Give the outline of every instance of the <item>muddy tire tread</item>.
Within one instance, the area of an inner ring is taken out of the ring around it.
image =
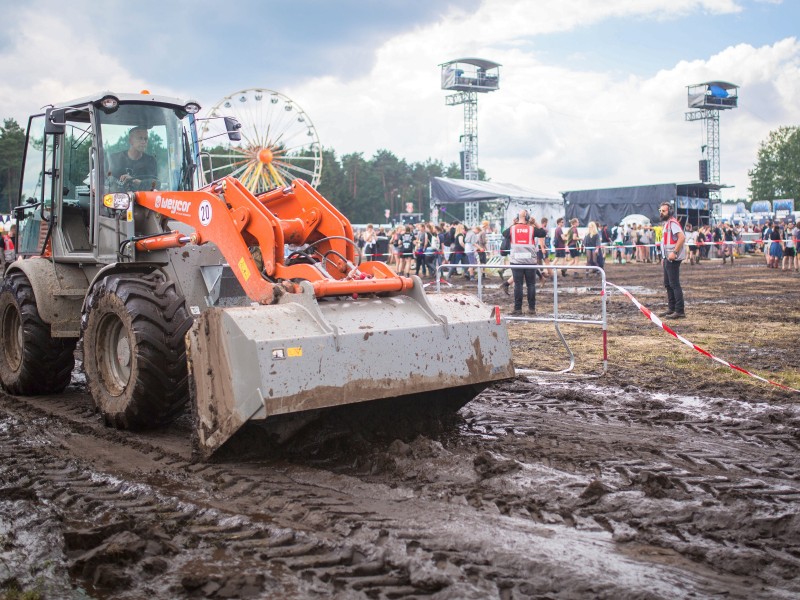
[[[73,338],[52,338],[50,326],[43,321],[39,314],[32,286],[25,275],[17,272],[7,276],[2,287],[2,293],[10,293],[16,300],[20,315],[21,325],[26,335],[23,352],[22,364],[18,375],[11,381],[6,381],[7,377],[2,376],[4,386],[10,393],[22,395],[55,394],[62,392],[70,383],[72,370],[74,366],[74,351],[77,340]],[[6,371],[5,361],[0,358],[0,369]]]
[[[84,339],[89,325],[89,314],[96,308],[103,297],[114,295],[122,301],[131,318],[132,330],[136,337],[135,347],[137,368],[132,389],[125,389],[130,399],[123,410],[103,415],[109,425],[122,429],[140,429],[169,423],[182,412],[189,398],[189,383],[184,336],[193,322],[186,308],[184,298],[178,293],[176,283],[164,280],[159,274],[125,275],[109,275],[91,292],[82,324]],[[93,350],[84,346],[86,372],[90,390],[98,408],[103,412],[102,402],[97,400],[105,393],[92,361]]]

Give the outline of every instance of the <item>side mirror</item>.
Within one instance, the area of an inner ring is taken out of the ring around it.
[[[66,110],[62,108],[60,109],[48,108],[46,112],[45,125],[45,134],[53,134],[51,135],[62,134],[65,132],[66,124]]]
[[[241,141],[242,138],[240,130],[242,126],[240,122],[236,118],[232,117],[224,117],[224,121],[226,128],[229,140],[234,141]]]

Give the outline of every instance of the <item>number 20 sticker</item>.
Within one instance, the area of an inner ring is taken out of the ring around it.
[[[212,219],[212,206],[208,200],[203,200],[199,207],[199,217],[200,223],[204,226],[209,225]]]

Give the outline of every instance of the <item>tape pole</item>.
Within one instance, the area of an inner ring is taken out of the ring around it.
[[[609,285],[612,286],[621,292],[632,301],[649,320],[666,332],[687,346],[715,361],[734,370],[754,378],[758,380],[795,393],[800,393],[800,390],[767,379],[751,372],[714,355],[708,351],[700,347],[683,337],[661,321],[659,317],[654,314],[648,308],[644,306],[628,291],[622,287],[610,282],[605,282]]]

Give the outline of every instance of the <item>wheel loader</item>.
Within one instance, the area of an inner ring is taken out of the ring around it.
[[[191,404],[197,449],[202,458],[209,458],[246,423],[260,422],[269,436],[285,439],[303,423],[339,406],[388,401],[423,420],[435,412],[454,412],[492,382],[514,376],[507,330],[492,310],[468,294],[425,295],[419,278],[398,276],[382,262],[361,261],[350,222],[309,184],[300,179],[256,196],[231,175],[205,184],[197,135],[199,104],[152,94],[103,93],[53,106],[29,118],[17,217],[16,260],[6,267],[0,299],[0,383],[12,395],[60,394],[70,382],[78,344],[89,392],[106,425],[130,430],[168,424]],[[224,119],[228,146],[256,143],[242,138],[236,120]]]

